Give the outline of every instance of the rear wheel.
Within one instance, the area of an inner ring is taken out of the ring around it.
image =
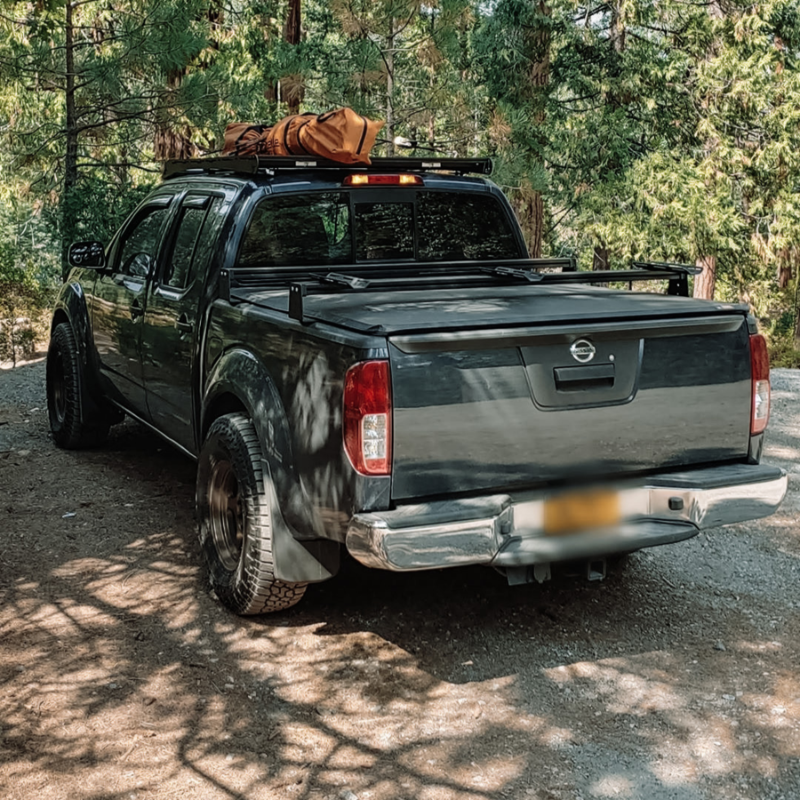
[[[244,414],[236,413],[219,417],[211,426],[199,457],[196,495],[201,545],[207,562],[211,584],[223,604],[237,614],[248,615],[277,611],[291,607],[302,599],[307,583],[288,583],[275,578],[273,550],[273,531],[270,501],[262,466],[262,451],[252,421]]]
[[[81,384],[84,378],[82,374],[78,348],[71,326],[67,323],[59,323],[53,330],[48,351],[46,370],[47,403],[50,427],[56,444],[64,449],[75,449],[100,445],[107,438],[111,422],[107,414],[99,414],[90,426],[83,419]]]

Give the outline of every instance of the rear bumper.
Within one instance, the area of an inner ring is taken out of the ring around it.
[[[615,527],[553,537],[545,535],[543,528],[544,493],[505,494],[403,506],[389,511],[357,514],[350,522],[346,539],[347,550],[359,561],[370,567],[398,571],[412,571],[464,565],[521,566],[608,555],[687,539],[708,528],[765,517],[776,511],[787,491],[787,475],[782,469],[763,465],[729,465],[720,467],[661,474],[616,487],[625,521]]]

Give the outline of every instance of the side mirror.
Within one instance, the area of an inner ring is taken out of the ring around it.
[[[105,248],[101,242],[76,242],[71,245],[68,252],[68,261],[70,266],[77,267],[95,269],[101,269],[105,267]]]

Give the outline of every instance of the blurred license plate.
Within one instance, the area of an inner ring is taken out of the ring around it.
[[[544,534],[550,536],[562,535],[579,531],[600,528],[616,524],[621,520],[618,493],[610,491],[595,491],[578,494],[569,494],[547,499],[544,504]]]

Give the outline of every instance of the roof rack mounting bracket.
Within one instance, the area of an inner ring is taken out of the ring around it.
[[[304,318],[303,299],[307,294],[308,288],[307,283],[292,283],[289,287],[289,306],[288,313],[289,317],[296,320],[302,324],[307,324]]]
[[[631,267],[636,268],[658,271],[666,271],[673,274],[668,280],[667,295],[689,297],[689,290],[688,277],[702,273],[702,268],[696,266],[678,263],[668,262],[653,262],[631,261]]]

